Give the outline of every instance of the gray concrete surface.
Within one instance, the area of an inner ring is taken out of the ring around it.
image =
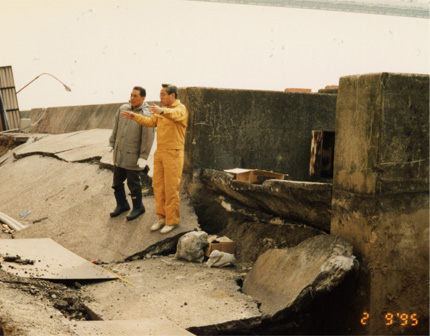
[[[225,332],[229,329],[224,325],[229,324],[231,328],[235,328],[245,323],[249,326],[259,323],[261,314],[254,300],[241,292],[237,281],[239,274],[235,268],[210,268],[204,263],[191,263],[183,260],[179,260],[172,257],[158,257],[113,265],[113,271],[131,283],[133,286],[126,282],[118,280],[87,285],[83,288],[83,295],[89,297],[88,307],[95,315],[104,320],[143,319],[164,316],[177,325],[185,329],[202,334],[219,329]]]
[[[50,238],[79,255],[89,260],[118,261],[142,252],[151,253],[151,247],[159,246],[160,242],[169,242],[172,247],[181,234],[199,228],[197,218],[186,196],[181,194],[181,221],[179,227],[165,236],[149,231],[150,226],[156,221],[154,197],[144,197],[143,201],[147,212],[133,221],[126,221],[126,213],[111,219],[109,213],[116,207],[111,187],[112,179],[112,170],[99,168],[98,159],[103,158],[105,167],[111,161],[112,153],[106,153],[106,144],[111,130],[91,130],[58,135],[49,135],[40,140],[17,147],[15,151],[16,161],[10,160],[0,167],[0,202],[2,212],[24,224],[29,225],[28,229],[15,233],[16,238]],[[20,216],[27,210],[32,211],[27,216]]]
[[[181,222],[179,228],[166,235],[148,231],[155,219],[154,197],[143,197],[147,212],[134,221],[126,221],[125,214],[110,219],[109,212],[114,209],[115,203],[111,187],[112,171],[101,167],[99,160],[103,158],[105,165],[109,165],[109,153],[105,153],[106,142],[110,130],[91,130],[55,135],[48,135],[33,143],[29,142],[14,149],[13,153],[0,167],[0,210],[29,227],[13,234],[14,238],[50,238],[85,259],[111,263],[102,265],[117,275],[117,280],[83,285],[81,289],[87,307],[94,318],[106,320],[120,320],[165,319],[180,328],[204,333],[239,328],[244,324],[248,327],[260,323],[260,314],[256,301],[241,292],[238,283],[241,269],[233,267],[222,269],[210,268],[203,264],[191,263],[171,257],[150,257],[151,254],[175,248],[177,239],[186,232],[199,228],[197,218],[186,194],[181,195]],[[56,327],[54,334],[77,334],[63,318],[56,318],[56,326],[50,327],[49,315],[38,314],[37,329],[49,336]],[[22,300],[28,312],[40,308],[26,296]],[[11,311],[7,316],[8,326],[19,329],[12,321],[20,312]],[[13,298],[1,298],[5,307],[13,307]],[[128,258],[142,258],[147,258],[123,262]],[[25,328],[23,334],[33,334]],[[19,321],[31,321],[30,317]],[[15,300],[22,299],[18,295]],[[159,330],[164,328],[161,324]]]
[[[103,155],[107,155],[106,150],[111,130],[107,129],[95,129],[87,131],[80,131],[69,133],[59,134],[46,136],[39,140],[22,147],[15,152],[15,158],[21,158],[25,156],[39,154],[53,156],[58,158],[67,162],[74,162],[87,161],[96,159],[100,159]]]
[[[104,280],[111,279],[115,279],[115,276],[107,270],[77,255],[49,238],[34,238],[30,239],[0,239],[0,249],[3,260],[1,265],[3,270],[23,278],[33,278],[55,280],[89,280],[100,279]],[[4,260],[5,255],[14,258],[11,260]],[[24,263],[18,262],[22,260]],[[19,258],[13,259],[18,256]]]

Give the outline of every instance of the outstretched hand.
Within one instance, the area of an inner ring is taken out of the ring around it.
[[[133,119],[134,113],[129,111],[121,111],[120,113],[121,117],[125,118],[126,119]]]
[[[157,105],[153,103],[149,108],[150,113],[160,114],[163,110]]]

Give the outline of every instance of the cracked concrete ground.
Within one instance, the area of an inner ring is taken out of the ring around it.
[[[260,212],[256,204],[246,208],[231,200],[230,212],[237,208],[226,229],[237,242],[237,257],[243,263],[221,269],[210,268],[204,263],[194,263],[174,258],[177,241],[184,233],[201,229],[192,203],[185,193],[181,195],[181,222],[178,228],[166,235],[148,230],[155,220],[155,206],[153,196],[143,197],[147,212],[134,221],[127,221],[124,214],[112,219],[109,214],[115,205],[111,184],[112,180],[112,154],[105,151],[110,130],[91,130],[57,135],[46,135],[15,148],[0,158],[0,211],[28,227],[12,234],[0,233],[1,239],[49,238],[88,261],[96,261],[115,275],[116,280],[104,281],[73,280],[55,284],[38,279],[20,278],[0,269],[0,335],[116,335],[120,332],[105,333],[107,329],[127,330],[128,335],[185,335],[191,332],[198,335],[243,334],[247,333],[268,334],[311,332],[318,327],[313,314],[321,315],[321,310],[317,309],[311,315],[305,310],[310,301],[314,300],[313,293],[330,291],[354,268],[350,257],[345,267],[339,267],[338,250],[324,244],[335,238],[315,228],[295,224]],[[284,192],[293,198],[302,192],[302,198],[307,199],[313,188],[284,181],[266,182],[270,192],[264,191],[264,186],[234,186],[226,175],[221,180],[219,172],[207,172],[206,181],[216,187],[221,187],[246,200],[258,193],[264,202],[281,197],[280,190],[271,186],[283,187]],[[199,205],[217,213],[210,221],[223,221],[214,199],[228,199],[215,193],[208,197],[208,189],[196,183],[192,190],[200,192],[205,201]],[[279,250],[274,239],[288,237],[297,240],[289,245],[281,241]],[[263,308],[276,301],[283,302],[268,313]],[[320,247],[323,258],[315,258],[315,244]],[[318,190],[328,190],[328,185],[318,185]],[[286,299],[298,303],[284,306]],[[251,271],[250,262],[258,258]],[[110,321],[107,325],[93,320]],[[309,263],[297,262],[309,258]],[[303,215],[315,210],[311,207]],[[326,209],[324,201],[319,208]]]
[[[111,187],[112,171],[101,167],[97,160],[102,159],[104,168],[109,165],[105,149],[110,130],[93,130],[68,134],[42,136],[41,140],[19,146],[1,160],[0,171],[0,211],[29,227],[12,235],[14,239],[33,238],[50,238],[87,260],[101,260],[119,276],[127,281],[118,280],[80,285],[76,290],[82,293],[82,304],[87,306],[93,317],[112,320],[131,320],[162,317],[183,329],[212,330],[219,328],[234,328],[246,321],[258,321],[260,316],[257,303],[239,291],[238,279],[242,277],[240,268],[211,269],[205,265],[180,261],[167,256],[122,262],[128,257],[147,251],[146,256],[174,247],[180,235],[199,228],[196,215],[185,195],[181,198],[181,226],[166,236],[148,231],[155,218],[153,197],[145,197],[144,202],[147,212],[134,221],[126,221],[125,214],[111,219],[109,213],[115,205]],[[32,299],[33,294],[10,288],[2,281],[0,325],[5,335],[15,335],[12,331],[20,330],[20,335],[72,335],[76,333],[63,315],[54,314],[55,305]],[[10,235],[2,233],[0,238],[9,239]],[[21,316],[23,304],[25,308],[25,317]],[[46,309],[46,314],[40,309],[41,303]],[[32,317],[38,319],[32,323]],[[167,240],[170,244],[162,245]]]
[[[143,251],[151,252],[158,245],[167,240],[173,245],[178,236],[198,228],[197,218],[186,196],[182,194],[181,211],[181,225],[166,236],[162,236],[158,233],[150,233],[149,228],[156,221],[154,197],[145,197],[143,201],[147,211],[134,221],[127,221],[124,214],[113,219],[108,215],[115,207],[112,187],[112,170],[100,167],[98,160],[103,157],[104,167],[112,166],[112,153],[106,153],[105,148],[111,130],[93,130],[58,135],[49,135],[38,141],[20,146],[14,150],[15,161],[9,160],[1,167],[0,185],[6,192],[0,195],[1,211],[11,217],[28,226],[28,228],[15,234],[15,238],[50,238],[84,258],[91,260],[100,260],[106,262],[119,261]],[[20,216],[26,211],[31,211],[28,215]]]
[[[103,320],[117,320],[150,318],[164,316],[182,328],[203,334],[212,333],[216,330],[225,332],[227,323],[229,329],[240,328],[241,324],[246,323],[250,325],[259,321],[261,315],[256,302],[242,292],[238,282],[244,275],[239,268],[230,267],[224,268],[210,268],[204,263],[192,263],[182,260],[175,259],[173,255],[166,257],[157,257],[125,263],[115,265],[114,271],[126,279],[131,283],[120,281],[110,281],[84,286],[82,294],[89,297],[90,301],[87,306]]]

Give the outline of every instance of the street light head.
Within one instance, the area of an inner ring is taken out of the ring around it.
[[[66,91],[71,92],[71,88],[64,84],[64,86],[66,90]]]

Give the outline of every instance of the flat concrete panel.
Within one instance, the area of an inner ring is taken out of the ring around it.
[[[240,330],[241,325],[251,327],[260,323],[261,313],[255,300],[241,291],[237,281],[240,270],[233,267],[216,268],[207,266],[206,263],[190,262],[172,257],[156,257],[115,265],[115,271],[133,283],[134,287],[119,281],[109,281],[93,283],[82,287],[81,291],[82,295],[89,298],[87,306],[100,320],[140,320],[150,318],[167,317],[169,321],[197,335],[206,335],[235,334],[231,330]]]
[[[94,130],[83,131],[61,134],[50,135],[32,143],[27,145],[16,151],[16,157],[19,158],[27,155],[36,154],[45,154],[55,156],[65,161],[72,162],[86,161],[92,159],[100,158],[106,153],[106,148],[109,144],[109,137],[112,131],[108,129],[92,129]]]
[[[108,271],[80,257],[49,238],[43,238],[41,239],[4,239],[0,240],[0,251],[2,256],[19,256],[23,259],[29,259],[34,261],[34,264],[21,264],[14,262],[2,261],[3,270],[21,277],[28,278],[37,278],[55,280],[78,280],[101,279],[115,279],[116,277]]]

